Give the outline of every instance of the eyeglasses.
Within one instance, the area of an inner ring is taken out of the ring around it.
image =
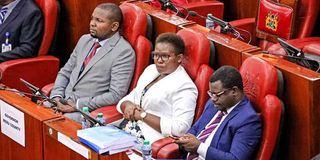
[[[225,90],[224,90],[218,93],[214,93],[210,91],[207,91],[207,93],[209,96],[211,98],[216,100],[220,98],[219,97],[226,93],[226,91],[230,90],[230,88]]]
[[[163,61],[165,62],[168,61],[171,56],[169,53],[171,52],[159,52],[153,51],[151,54],[152,58],[155,60],[159,60],[159,58]]]

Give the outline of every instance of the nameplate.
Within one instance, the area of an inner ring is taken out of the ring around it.
[[[14,107],[1,100],[0,99],[1,115],[1,132],[24,147],[25,147],[25,128],[24,113],[20,111]]]
[[[72,150],[76,152],[81,155],[87,159],[89,159],[89,150],[85,147],[78,143],[74,141],[70,138],[59,132],[57,133],[58,139],[58,141],[66,146]]]

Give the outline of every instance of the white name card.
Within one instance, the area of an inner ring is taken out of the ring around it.
[[[14,107],[1,100],[0,99],[1,117],[1,132],[24,147],[25,147],[25,126],[24,113],[20,111]]]
[[[72,139],[59,132],[58,131],[57,137],[59,142],[63,144],[74,151],[81,155],[87,159],[89,159],[89,150],[85,147],[72,140]]]

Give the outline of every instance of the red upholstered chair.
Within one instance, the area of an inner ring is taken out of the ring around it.
[[[58,16],[58,5],[56,0],[35,0],[36,3],[42,11],[44,19],[44,33],[40,47],[38,53],[38,57],[32,58],[26,58],[7,61],[0,64],[0,68],[1,78],[0,82],[12,88],[15,88],[21,91],[29,92],[31,91],[20,82],[19,78],[22,78],[28,81],[38,87],[42,87],[45,85],[54,81],[58,71],[59,67],[59,59],[52,56],[47,56],[48,52],[53,41],[56,29]]]
[[[260,59],[256,57],[248,57],[243,63],[240,69],[240,72],[242,76],[244,85],[244,91],[252,103],[254,108],[260,115],[262,119],[263,127],[262,137],[260,147],[257,154],[256,159],[262,160],[266,160],[270,159],[275,156],[277,145],[279,139],[284,110],[283,105],[281,101],[277,96],[278,90],[282,90],[282,86],[278,86],[283,83],[279,83],[279,71],[273,66],[267,62]]]
[[[308,38],[303,38],[297,39],[287,40],[288,43],[296,47],[297,48],[302,49],[303,52],[308,54],[312,54],[315,55],[320,56],[320,37],[306,37]],[[284,49],[283,49],[279,43],[272,45],[269,49],[268,47],[268,52],[271,54],[282,55],[286,55],[286,53]]]
[[[213,69],[208,66],[210,53],[210,43],[206,36],[201,33],[186,29],[181,29],[177,34],[181,36],[185,43],[187,50],[186,48],[185,58],[183,64],[190,77],[191,77],[197,87],[198,91],[198,96],[196,109],[194,118],[194,122],[199,118],[203,111],[205,104],[209,97],[206,92],[210,89],[208,85],[210,77],[213,73]],[[164,152],[167,148],[171,149],[171,145],[172,140],[169,138],[165,138],[157,141],[152,144],[152,152],[153,158],[175,158],[178,153],[178,147],[173,145],[176,152]]]
[[[320,1],[316,0],[276,0],[259,0],[259,7],[256,18],[249,18],[237,20],[230,22],[231,25],[240,28],[248,30],[251,34],[253,39],[252,44],[259,46],[264,50],[268,49],[272,44],[277,43],[276,37],[277,38],[279,37],[284,39],[301,38],[307,37],[311,35],[314,26],[318,15]]]
[[[243,63],[240,69],[240,72],[242,76],[244,85],[244,91],[252,103],[254,107],[262,119],[263,126],[263,130],[261,142],[256,158],[260,160],[267,160],[272,158],[274,152],[277,145],[280,129],[282,118],[283,110],[283,106],[281,101],[276,97],[277,93],[278,87],[278,78],[279,74],[275,67],[264,61],[258,58],[254,57],[248,57]],[[161,143],[168,144],[159,149],[155,156],[153,152],[154,158],[176,158],[179,156],[178,145],[173,143],[171,138],[161,139]]]
[[[150,53],[152,48],[149,40],[145,37],[147,33],[147,14],[140,8],[132,4],[128,3],[124,3],[120,5],[120,7],[123,13],[124,20],[123,21],[122,32],[123,36],[127,39],[134,49],[136,54],[136,62],[135,71],[130,87],[130,91],[135,87],[138,80],[144,69],[149,65]],[[91,112],[91,115],[95,117],[99,112],[102,112],[106,118],[108,123],[122,118],[122,114],[120,114],[116,109],[116,105],[111,105],[113,106],[108,106],[102,107]]]

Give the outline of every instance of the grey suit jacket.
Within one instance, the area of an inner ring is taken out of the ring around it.
[[[97,109],[99,107],[107,105],[116,104],[127,92],[134,72],[135,64],[135,53],[131,46],[123,37],[117,33],[110,38],[109,38],[105,45],[103,45],[90,61],[80,75],[81,68],[85,58],[90,51],[95,41],[96,40],[89,35],[85,35],[81,37],[79,41],[65,66],[59,71],[53,89],[51,93],[51,97],[60,96],[66,99],[70,99],[74,102],[77,102],[79,109],[86,106],[91,110]]]

